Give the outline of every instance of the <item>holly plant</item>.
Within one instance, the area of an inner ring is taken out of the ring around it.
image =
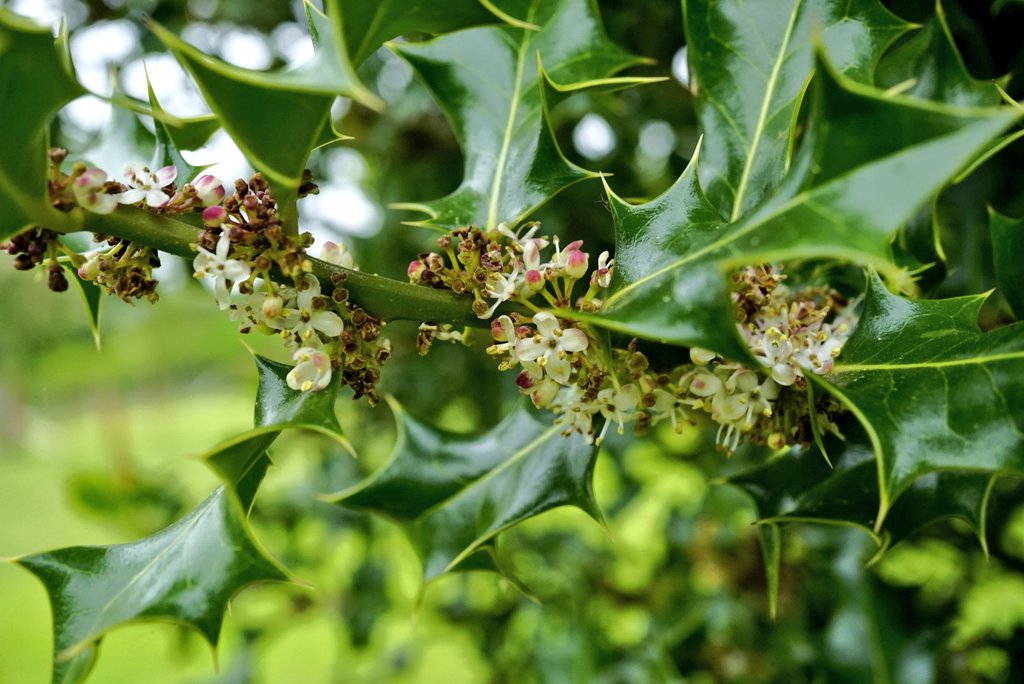
[[[323,9],[305,0],[310,58],[300,65],[257,72],[212,57],[157,19],[144,20],[146,39],[173,55],[201,93],[211,114],[188,118],[164,110],[151,86],[147,99],[97,93],[113,104],[115,121],[102,149],[63,142],[59,112],[90,91],[77,77],[67,37],[0,7],[0,237],[16,270],[41,273],[52,291],[79,290],[99,344],[99,312],[112,297],[161,312],[160,265],[181,260],[208,291],[208,306],[234,321],[242,339],[257,339],[254,426],[202,454],[222,484],[197,507],[157,533],[128,543],[41,551],[12,560],[39,579],[53,607],[53,682],[84,681],[108,632],[130,621],[158,619],[188,624],[215,647],[232,598],[252,583],[301,581],[263,545],[249,522],[261,505],[260,488],[292,454],[274,446],[290,430],[320,435],[347,461],[364,449],[338,422],[336,402],[357,400],[360,414],[383,412],[394,420],[396,439],[390,458],[363,479],[309,493],[337,509],[368,511],[399,523],[420,561],[423,582],[467,571],[496,571],[529,594],[502,539],[510,528],[556,507],[573,506],[605,525],[592,480],[603,445],[649,440],[656,434],[710,434],[704,450],[732,466],[721,480],[754,501],[764,555],[768,610],[776,613],[782,540],[791,523],[851,526],[868,533],[875,561],[920,528],[947,516],[964,520],[987,549],[989,512],[1020,493],[1007,484],[1024,472],[1024,335],[1021,261],[1024,223],[993,204],[1003,196],[976,196],[975,206],[991,205],[982,224],[949,214],[947,198],[967,187],[1020,187],[1016,175],[999,175],[1022,132],[1012,76],[982,81],[967,71],[941,6],[924,25],[908,23],[875,0],[682,0],[683,31],[663,26],[685,50],[682,67],[700,135],[688,143],[684,170],[660,195],[643,197],[606,168],[569,161],[558,112],[617,106],[640,93],[680,87],[665,78],[669,66],[626,50],[606,32],[595,0],[325,1]],[[363,80],[380,53],[409,69],[449,123],[463,163],[433,165],[452,190],[441,197],[405,196],[391,206],[388,249],[413,245],[392,272],[361,271],[353,245],[312,239],[303,206],[326,180],[310,171],[310,158],[339,145],[378,154],[364,121],[386,122],[400,113]],[[388,375],[397,353],[403,369],[447,363],[453,354],[487,361],[499,371],[463,388],[467,399],[488,406],[488,419],[478,432],[454,432],[437,424],[429,398],[408,406],[389,392]],[[225,131],[256,172],[247,178],[220,178],[182,157]],[[990,284],[974,290],[957,253],[980,239],[991,245]],[[583,196],[603,200],[563,226],[545,206]],[[337,114],[338,97],[359,114],[351,131]]]

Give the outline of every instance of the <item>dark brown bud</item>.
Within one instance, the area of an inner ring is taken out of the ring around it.
[[[59,292],[65,292],[68,288],[68,282],[62,267],[56,263],[52,263],[48,268],[48,286],[52,291]]]

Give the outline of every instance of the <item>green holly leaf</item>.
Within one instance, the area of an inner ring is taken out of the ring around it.
[[[316,48],[312,59],[297,68],[285,71],[259,72],[232,66],[206,55],[157,24],[151,23],[150,27],[193,77],[210,107],[256,169],[264,173],[274,186],[280,206],[289,221],[294,221],[294,203],[309,154],[320,142],[335,97],[343,95],[372,107],[380,108],[380,100],[362,85],[348,59],[340,13],[337,8],[337,0],[327,2],[329,15],[324,14],[307,2],[306,7],[312,39]]]
[[[288,573],[265,553],[250,531],[243,508],[249,505],[221,487],[183,519],[154,535],[135,542],[120,545],[71,547],[19,558],[15,561],[38,577],[49,594],[54,622],[54,664],[52,681],[67,684],[84,681],[95,661],[100,641],[113,628],[135,620],[168,620],[192,626],[215,648],[229,600],[244,587],[255,582],[288,580]],[[251,474],[262,478],[262,470]]]
[[[47,186],[48,174],[48,126],[51,119],[62,106],[87,92],[71,75],[49,29],[37,25],[5,8],[0,8],[0,122],[0,207],[0,242],[22,231],[30,224],[40,224],[63,229],[73,228],[72,218],[53,209],[49,201]]]
[[[962,106],[990,106],[1000,103],[1001,97],[993,81],[975,79],[969,73],[951,34],[941,3],[937,2],[935,16],[910,38],[893,48],[880,63],[875,82],[882,88],[894,90],[909,96]]]
[[[889,96],[842,79],[822,62],[808,92],[810,112],[804,140],[786,180],[765,203],[736,223],[717,227],[693,181],[678,190],[687,207],[652,216],[652,204],[629,207],[616,202],[617,244],[631,243],[627,249],[649,255],[666,250],[673,258],[650,256],[660,264],[647,272],[633,271],[614,288],[601,315],[585,317],[595,324],[666,343],[707,347],[733,358],[746,358],[748,353],[736,335],[724,274],[749,264],[804,258],[835,258],[873,266],[888,273],[896,272],[889,259],[891,236],[961,168],[1019,116],[1008,109],[960,109]],[[695,225],[675,224],[673,218],[680,210],[701,217]]]
[[[492,429],[480,435],[462,435],[441,431],[414,419],[393,403],[399,436],[389,463],[363,483],[329,498],[346,507],[368,510],[391,517],[402,523],[422,561],[425,582],[454,569],[498,569],[493,556],[493,541],[500,532],[552,508],[567,505],[576,506],[600,521],[601,517],[593,496],[591,481],[597,450],[577,434],[563,438],[560,428],[531,409],[521,408]]]
[[[286,378],[292,367],[254,354],[259,380],[255,406],[255,427],[215,447],[203,456],[208,464],[229,487],[234,487],[245,478],[252,468],[259,465],[265,458],[266,451],[285,429],[299,429],[317,432],[337,441],[350,453],[354,453],[348,441],[344,438],[334,410],[338,386],[334,381],[326,389],[314,392],[301,392],[289,388]]]
[[[359,65],[387,40],[412,32],[423,32],[436,35],[449,33],[461,28],[490,23],[503,22],[523,28],[537,28],[509,14],[521,8],[517,8],[506,11],[489,0],[450,0],[441,4],[430,0],[375,0],[370,2],[349,2],[344,9],[344,31],[352,63]]]
[[[989,213],[989,226],[993,247],[994,272],[1000,291],[1006,299],[1018,320],[1024,318],[1024,270],[1020,266],[1019,256],[1024,253],[1024,218],[1015,219],[1004,216],[990,208]]]
[[[751,4],[739,1],[685,0],[683,5],[689,63],[699,122],[705,137],[701,178],[713,203],[733,222],[764,200],[781,181],[788,167],[796,112],[808,80],[815,68],[814,43],[820,41],[837,71],[862,83],[872,83],[874,68],[884,50],[910,27],[873,0],[838,3],[827,0],[787,0],[780,2]]]
[[[465,153],[464,180],[452,194],[434,201],[398,204],[394,207],[424,212],[430,217],[414,224],[448,229],[472,224],[492,229],[502,222],[514,225],[568,185],[597,176],[567,161],[555,141],[548,119],[548,88],[565,95],[585,89],[619,87],[653,80],[636,78],[610,78],[613,74],[644,61],[623,51],[606,37],[594,4],[588,0],[530,0],[524,16],[527,22],[538,25],[536,30],[505,26],[475,28],[457,32],[422,44],[392,44],[392,48],[409,63],[431,91],[448,118]]]
[[[941,518],[957,518],[967,522],[985,549],[985,521],[994,474],[968,471],[946,471],[929,473],[916,479],[893,504],[882,525],[878,526],[879,492],[876,459],[868,434],[856,423],[844,428],[846,440],[828,439],[827,446],[833,465],[829,466],[816,448],[796,448],[763,464],[729,477],[724,481],[746,492],[754,503],[760,524],[809,523],[857,527],[872,536],[881,550],[902,541],[927,524]]]
[[[870,276],[862,316],[833,371],[822,382],[845,403],[865,427],[875,453],[880,500],[877,526],[884,520],[891,504],[919,477],[931,472],[956,470],[987,474],[1024,470],[1024,385],[1024,329],[1019,325],[1003,327],[984,334],[977,329],[977,317],[985,296],[972,296],[934,301],[914,301],[890,294],[876,275]]]

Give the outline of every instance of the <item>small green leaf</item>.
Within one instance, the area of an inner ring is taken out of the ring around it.
[[[983,472],[1024,471],[1024,330],[1019,324],[981,334],[976,325],[984,295],[933,301],[914,301],[890,294],[876,275],[870,276],[863,313],[832,374],[826,377],[831,391],[844,401],[865,427],[877,457],[877,473],[880,490],[879,520],[884,519],[890,504],[922,474],[942,470]]]
[[[691,76],[697,98],[697,114],[706,140],[701,178],[713,203],[733,222],[762,201],[781,182],[788,164],[793,121],[807,81],[815,68],[814,43],[819,40],[839,73],[863,83],[873,83],[873,70],[883,51],[910,26],[885,10],[877,0],[861,0],[839,3],[828,0],[791,0],[753,4],[736,0],[684,0],[683,6]]]
[[[334,410],[338,384],[334,382],[324,389],[316,392],[302,392],[291,389],[287,384],[286,377],[293,367],[254,355],[259,377],[259,382],[255,407],[255,427],[215,447],[203,456],[208,464],[229,487],[235,487],[254,466],[262,462],[265,452],[284,429],[302,429],[321,433],[337,441],[351,453],[352,448],[342,435]]]
[[[1024,319],[1024,271],[1021,267],[1020,257],[1024,252],[1024,218],[1014,219],[1002,215],[990,208],[989,213],[989,225],[993,247],[994,272],[1000,291],[1006,299],[1018,320]]]
[[[614,45],[606,36],[593,3],[588,0],[530,0],[525,18],[540,28],[536,30],[504,26],[467,29],[422,44],[396,44],[391,47],[411,65],[432,92],[451,123],[465,153],[464,180],[452,194],[434,201],[400,204],[395,207],[424,212],[430,217],[415,224],[444,228],[474,225],[492,229],[504,221],[513,226],[550,198],[572,183],[597,176],[566,161],[549,126],[546,88],[552,87],[561,94],[597,87],[618,87],[652,80],[609,78],[624,68],[644,62]]]
[[[504,12],[492,3],[479,0],[448,0],[442,4],[435,0],[365,0],[361,2],[348,2],[344,8],[344,24],[345,36],[352,62],[359,65],[386,41],[409,32],[423,32],[436,35],[449,33],[462,28],[489,23],[504,22],[526,28],[530,27]]]
[[[64,59],[49,30],[39,26],[5,8],[0,8],[0,136],[0,234],[0,243],[35,223],[63,229],[74,228],[70,216],[54,210],[49,201],[47,186],[48,161],[47,152],[47,134],[50,120],[64,104],[87,93],[68,72]]]
[[[379,99],[361,84],[348,60],[340,14],[336,1],[328,1],[329,17],[307,3],[307,14],[317,47],[312,58],[296,69],[273,72],[257,72],[232,66],[206,55],[154,22],[149,26],[192,75],[204,97],[227,131],[243,151],[256,169],[264,173],[275,187],[279,203],[289,221],[294,221],[294,204],[298,187],[310,152],[319,142],[335,97],[343,95],[372,107],[380,107]]]
[[[102,299],[102,291],[95,283],[81,279],[73,265],[66,263],[65,267],[79,291],[88,316],[89,323],[97,351],[101,350],[100,323],[100,315]]]
[[[398,519],[404,527],[423,562],[424,579],[428,581],[454,569],[498,569],[490,544],[501,531],[557,506],[573,505],[600,521],[601,516],[593,497],[591,480],[597,451],[578,434],[566,437],[532,410],[521,408],[485,434],[469,436],[443,432],[411,418],[399,406],[392,404],[399,430],[398,440],[389,463],[365,482],[330,498],[343,506],[369,510]]]
[[[287,573],[265,554],[250,532],[240,502],[222,486],[186,517],[154,535],[132,543],[109,546],[74,547],[18,558],[17,562],[39,578],[49,594],[54,622],[54,682],[80,682],[86,677],[95,657],[98,643],[113,628],[138,619],[170,620],[193,626],[212,646],[216,646],[227,605],[234,595],[253,582],[289,579]]]
[[[992,80],[983,81],[973,78],[968,71],[954,41],[940,2],[936,2],[935,16],[910,38],[895,47],[887,53],[879,66],[875,81],[880,88],[896,90],[908,96],[961,106],[989,106],[998,104],[1002,99]]]
[[[657,261],[659,267],[623,278],[608,298],[606,312],[586,319],[618,331],[674,344],[704,346],[736,359],[748,354],[736,337],[724,273],[747,265],[803,258],[835,258],[874,266],[889,273],[894,270],[889,259],[891,237],[949,178],[1019,116],[1005,109],[959,109],[888,96],[841,79],[822,63],[809,90],[811,113],[805,138],[784,184],[765,202],[737,223],[717,229],[700,196],[688,190],[697,187],[692,181],[678,188],[687,213],[697,212],[698,223],[677,225],[675,231],[650,215],[654,203],[633,208],[615,207],[621,242],[630,241],[628,249]],[[668,250],[674,259],[654,255]],[[662,212],[670,204],[659,198]]]

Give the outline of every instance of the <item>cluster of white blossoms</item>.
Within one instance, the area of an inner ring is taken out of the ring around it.
[[[603,300],[598,297],[611,281],[614,264],[605,251],[588,279],[590,260],[579,240],[562,247],[556,238],[537,237],[538,226],[532,223],[521,237],[502,227],[488,234],[474,227],[451,232],[438,242],[449,258],[435,253],[420,254],[408,267],[411,281],[461,292],[473,291],[476,315],[489,319],[503,302],[520,303],[520,311],[491,318],[492,343],[486,351],[499,360],[500,370],[517,370],[516,385],[538,407],[554,411],[556,423],[599,444],[613,425],[620,434],[630,422],[640,431],[667,420],[677,431],[706,417],[719,425],[717,441],[721,449],[731,453],[745,441],[777,448],[813,440],[811,410],[820,428],[838,433],[834,418],[843,408],[828,395],[810,407],[804,373],[828,373],[856,322],[854,308],[831,288],[788,289],[779,270],[768,266],[747,268],[733,275],[733,297],[740,333],[764,368],[749,368],[700,348],[690,348],[688,361],[665,369],[654,369],[635,339],[624,348],[609,347],[585,325],[535,306],[537,295],[555,308],[600,311]],[[431,339],[461,339],[458,333],[431,324],[429,338],[420,342],[424,354]],[[582,279],[590,283],[586,293],[573,301],[573,285]],[[541,254],[551,245],[554,253],[545,261]]]
[[[124,181],[111,180],[106,171],[99,168],[88,168],[81,164],[76,164],[69,179],[72,192],[78,205],[90,212],[101,214],[111,214],[118,205],[143,205],[151,209],[182,211],[192,210],[195,206],[206,207],[219,203],[225,195],[224,185],[214,176],[205,173],[179,189],[174,185],[179,171],[174,165],[167,165],[155,171],[140,163],[128,163],[124,169]]]
[[[213,278],[215,296],[222,309],[228,309],[244,334],[254,331],[279,335],[288,346],[296,365],[285,377],[290,388],[299,391],[318,391],[328,387],[338,373],[343,383],[352,387],[356,398],[367,396],[373,405],[379,400],[376,387],[380,377],[380,366],[390,357],[391,343],[380,335],[384,323],[350,304],[342,275],[332,282],[332,291],[326,295],[319,279],[310,272],[312,265],[304,250],[312,242],[308,234],[293,239],[282,230],[275,202],[263,178],[259,174],[248,182],[237,181],[234,193],[221,204],[208,207],[203,213],[205,229],[195,247],[197,254],[193,263],[196,278]],[[321,251],[320,259],[348,269],[357,269],[350,252],[343,246],[327,241]],[[273,269],[281,279],[290,279],[290,285],[280,283],[270,276]]]
[[[292,235],[282,226],[276,202],[264,178],[258,173],[248,181],[238,179],[231,194],[218,178],[205,173],[178,188],[178,170],[172,164],[156,170],[132,162],[125,167],[122,180],[112,180],[105,170],[76,163],[67,175],[60,168],[68,153],[56,148],[50,154],[49,189],[53,205],[64,212],[80,208],[93,213],[110,214],[120,205],[133,205],[157,215],[201,213],[204,228],[192,248],[197,252],[192,264],[196,278],[212,280],[215,299],[239,323],[241,333],[256,331],[278,335],[285,341],[296,365],[287,375],[287,385],[298,391],[317,391],[328,387],[335,378],[352,388],[356,398],[364,396],[376,404],[380,367],[391,355],[390,341],[380,336],[384,323],[350,302],[344,286],[345,270],[333,272],[330,284],[318,281],[305,250],[313,243],[310,234]],[[157,250],[121,239],[96,236],[97,240],[108,242],[107,247],[88,254],[67,253],[82,279],[89,280],[128,301],[132,298],[157,299],[152,269],[160,264]],[[52,257],[51,288],[66,289],[67,281],[57,282],[63,268],[56,263],[57,234],[36,230],[3,246],[16,257],[16,266],[26,270],[42,262],[45,253]],[[351,254],[342,245],[326,242],[320,255],[323,260],[350,270],[357,269]],[[299,188],[299,197],[319,192],[307,170]]]

